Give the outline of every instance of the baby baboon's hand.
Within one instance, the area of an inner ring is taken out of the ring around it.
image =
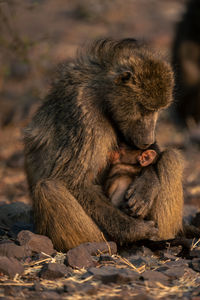
[[[160,184],[157,176],[155,172],[151,166],[147,168],[146,168],[143,174],[134,181],[134,182],[129,188],[126,193],[125,198],[127,202],[127,207],[131,216],[144,218],[149,212],[155,198],[158,194],[160,189]]]

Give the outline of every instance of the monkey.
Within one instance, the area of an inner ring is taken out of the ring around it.
[[[172,104],[174,80],[171,66],[160,58],[138,40],[128,38],[123,40],[107,39],[100,39],[82,48],[74,59],[73,63],[65,63],[61,66],[43,103],[24,132],[25,168],[31,197],[33,202],[34,220],[37,232],[46,235],[51,238],[55,248],[60,251],[65,251],[85,242],[97,242],[110,239],[121,245],[130,244],[143,239],[166,239],[173,238],[182,228],[183,195],[182,188],[183,158],[177,149],[171,149],[161,152],[155,165],[150,165],[144,168],[142,174],[134,180],[126,192],[127,204],[130,209],[134,209],[136,217],[131,217],[113,205],[105,194],[102,184],[102,178],[109,165],[109,157],[122,143],[143,150],[147,149],[155,143],[155,129],[159,112]],[[141,218],[148,213],[152,214],[152,220],[145,220]]]
[[[142,167],[145,167],[155,162],[157,155],[156,150],[149,149],[144,151],[140,150],[134,150],[130,149],[126,146],[122,146],[124,147],[120,147],[120,151],[112,153],[111,158],[111,167],[107,178],[105,184],[105,191],[108,197],[110,198],[111,202],[114,206],[123,208],[125,201],[125,194],[129,186],[133,181],[136,177],[136,176],[140,174]]]
[[[179,22],[176,27],[176,31],[174,39],[172,46],[172,62],[176,76],[176,106],[174,106],[176,112],[180,118],[183,125],[191,127],[191,125],[198,124],[200,121],[200,37],[199,33],[200,29],[200,4],[199,0],[191,0],[187,3],[185,12],[182,18]]]

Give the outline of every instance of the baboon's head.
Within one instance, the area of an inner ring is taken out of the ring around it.
[[[155,140],[155,128],[159,112],[168,106],[172,101],[173,79],[173,75],[171,69],[168,64],[150,57],[149,53],[143,54],[141,50],[138,49],[136,55],[130,56],[128,60],[129,64],[126,65],[126,69],[122,67],[113,77],[113,82],[108,99],[112,118],[117,127],[127,142],[136,146],[141,149],[147,149]]]
[[[144,47],[140,45],[133,39],[126,39],[119,41],[106,40],[96,42],[91,52],[90,61],[99,66],[99,74],[95,77],[96,83],[99,77],[99,89],[98,93],[101,97],[100,101],[104,101],[103,105],[110,118],[112,119],[114,125],[128,144],[136,146],[141,149],[147,149],[155,140],[155,128],[159,112],[168,106],[172,101],[173,79],[173,75],[170,65],[153,56],[151,52]]]

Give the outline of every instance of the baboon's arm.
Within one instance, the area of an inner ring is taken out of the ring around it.
[[[149,212],[154,201],[154,200],[159,193],[160,189],[160,182],[156,172],[154,166],[151,165],[145,168],[144,168],[142,173],[139,177],[135,179],[133,184],[129,187],[125,196],[125,197],[127,201],[127,206],[131,215],[135,217],[140,217],[144,218]]]
[[[104,232],[112,239],[121,244],[133,242],[140,239],[147,238],[154,238],[157,234],[157,228],[154,227],[154,222],[150,221],[145,221],[137,219],[132,218],[125,214],[115,207],[113,207],[104,194],[100,186],[94,185],[86,189],[79,194],[79,201],[82,206],[86,212],[96,223],[100,228]],[[85,198],[88,201],[84,201]]]

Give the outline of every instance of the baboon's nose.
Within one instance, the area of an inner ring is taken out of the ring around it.
[[[139,147],[139,148],[144,150],[150,147],[151,144],[141,144]]]

